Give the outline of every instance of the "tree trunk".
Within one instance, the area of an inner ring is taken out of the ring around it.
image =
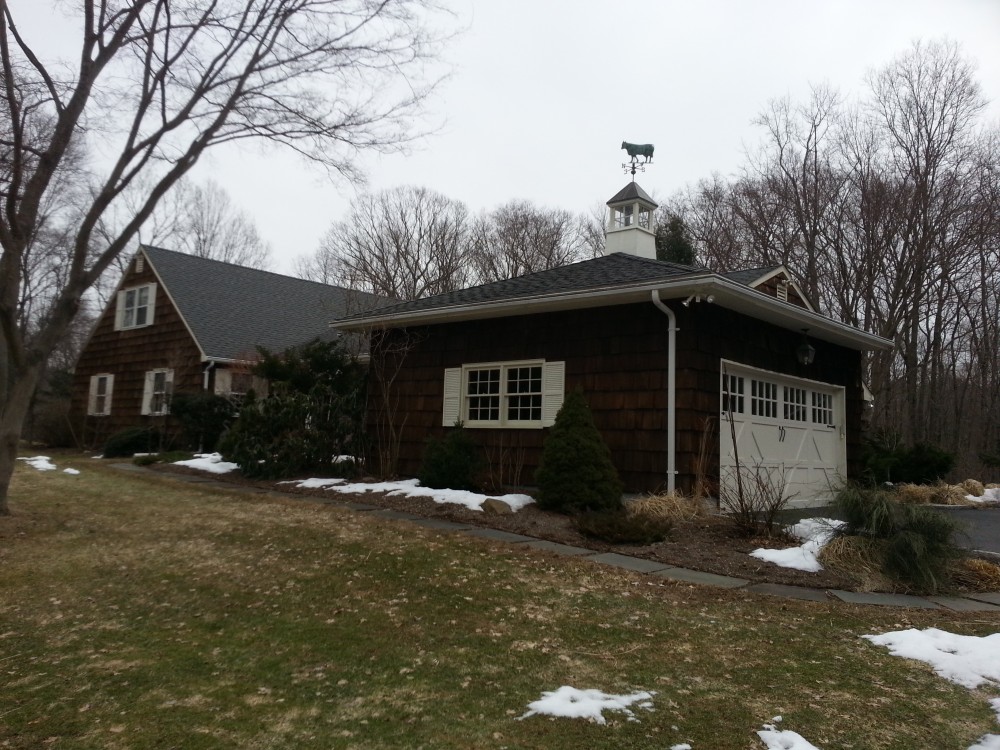
[[[17,374],[5,396],[0,417],[0,516],[10,515],[8,496],[9,488],[17,457],[22,429],[39,376],[39,368],[35,366]]]

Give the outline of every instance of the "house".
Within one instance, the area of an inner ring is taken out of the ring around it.
[[[169,417],[172,393],[205,391],[238,398],[252,387],[259,393],[267,386],[249,374],[259,345],[277,353],[319,337],[330,339],[329,320],[385,300],[360,292],[143,245],[131,260],[112,300],[102,313],[82,351],[75,370],[70,415],[78,442],[90,446],[101,446],[108,436],[128,427],[153,426],[170,431],[175,427]]]
[[[815,312],[783,267],[725,274],[656,260],[653,215],[656,205],[634,181],[609,201],[606,256],[526,276],[385,307],[334,321],[336,329],[372,333],[370,379],[372,432],[403,475],[417,472],[428,437],[441,435],[460,421],[484,447],[491,472],[510,483],[531,484],[546,434],[568,390],[582,390],[628,491],[691,490],[700,477],[732,483],[739,465],[783,477],[796,505],[810,505],[828,500],[832,485],[857,471],[864,405],[861,362],[865,351],[889,347],[891,343]]]

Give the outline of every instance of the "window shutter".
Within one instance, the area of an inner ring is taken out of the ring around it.
[[[174,371],[170,369],[165,371],[165,383],[164,387],[165,391],[164,396],[164,404],[162,412],[164,414],[170,414],[170,405],[172,400]]]
[[[444,374],[442,425],[448,427],[454,426],[460,420],[462,381],[462,368],[446,368]]]
[[[156,294],[157,284],[155,283],[148,284],[149,289],[148,296],[148,303],[146,325],[152,325],[154,322],[154,318]]]
[[[105,402],[103,414],[106,415],[111,415],[114,378],[113,374],[106,375],[106,387]]]
[[[125,291],[119,291],[116,296],[116,300],[114,324],[114,330],[121,330],[124,313],[125,301]]]
[[[542,402],[542,427],[553,426],[557,414],[562,405],[564,397],[565,361],[543,363]]]
[[[154,378],[154,371],[147,371],[145,374],[143,394],[141,405],[141,415],[148,415],[152,412],[150,408],[152,399]]]
[[[96,408],[98,381],[99,376],[94,375],[90,379],[90,383],[88,400],[87,413],[91,415],[95,414]]]

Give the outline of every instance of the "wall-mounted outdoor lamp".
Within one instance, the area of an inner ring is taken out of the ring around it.
[[[816,352],[815,348],[809,343],[807,336],[808,329],[802,329],[803,337],[802,343],[796,348],[796,354],[798,362],[803,365],[808,365],[812,364],[815,358]]]

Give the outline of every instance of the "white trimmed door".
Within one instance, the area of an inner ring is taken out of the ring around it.
[[[735,490],[737,458],[745,476],[749,472],[784,480],[790,507],[806,507],[827,504],[833,499],[833,491],[846,475],[846,432],[843,387],[799,378],[724,361],[722,367],[720,418],[720,480]]]

